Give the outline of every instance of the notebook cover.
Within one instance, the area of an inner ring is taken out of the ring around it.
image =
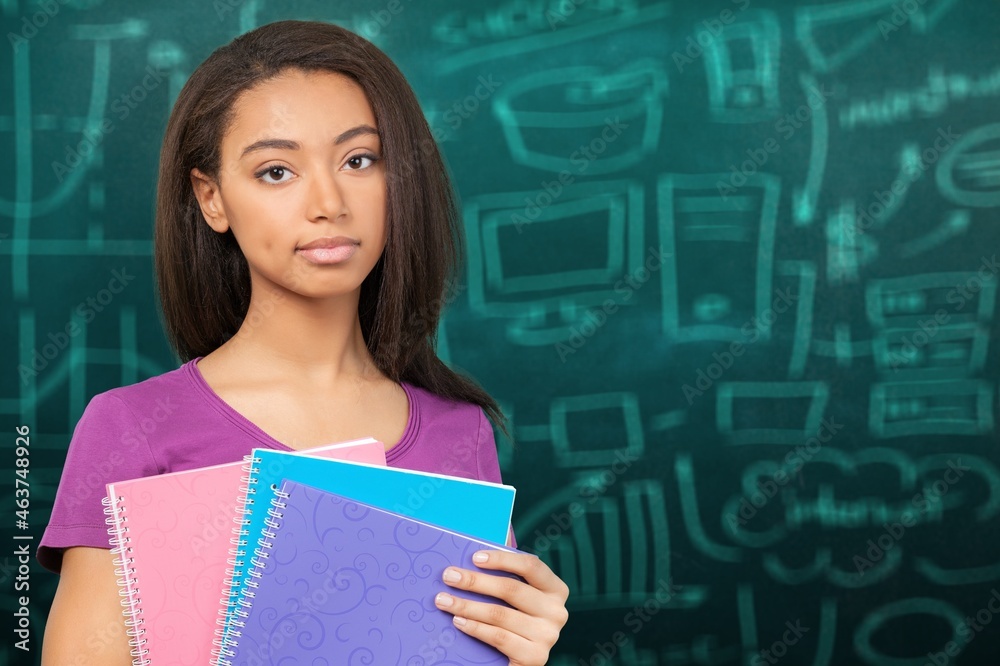
[[[287,479],[273,500],[263,543],[249,569],[251,597],[240,599],[240,617],[233,621],[234,643],[227,664],[376,664],[380,666],[427,664],[506,665],[509,660],[495,648],[454,628],[453,615],[435,607],[434,596],[442,590],[461,598],[508,605],[499,599],[449,587],[440,578],[448,565],[477,570],[470,557],[480,549],[518,550],[480,540]],[[489,571],[493,574],[520,579],[509,572]]]
[[[106,484],[104,503],[112,550],[117,556],[115,564],[135,664],[173,664],[202,666],[211,662],[213,649],[218,639],[218,625],[225,580],[232,566],[227,561],[234,547],[230,541],[237,513],[244,462],[236,462]],[[304,450],[294,455],[340,458],[385,465],[384,444],[371,438]]]
[[[516,490],[512,486],[450,476],[390,467],[380,467],[360,463],[312,459],[267,449],[253,449],[254,465],[247,467],[248,493],[244,509],[244,524],[239,539],[245,550],[236,553],[231,598],[220,645],[228,645],[235,604],[246,585],[247,560],[260,544],[259,537],[268,517],[266,511],[277,487],[285,479],[309,485],[387,510],[406,515],[493,543],[506,543]]]

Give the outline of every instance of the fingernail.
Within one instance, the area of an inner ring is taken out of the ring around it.
[[[479,563],[483,563],[487,561],[489,557],[487,553],[481,551],[474,554],[472,558],[474,562]]]
[[[454,624],[461,626],[463,626],[467,623],[466,619],[458,616],[455,616],[453,619]]]
[[[457,582],[461,580],[461,575],[455,570],[450,568],[446,569],[443,575],[443,580],[450,582]]]
[[[449,595],[445,593],[439,593],[436,597],[435,601],[438,606],[445,607],[450,607],[453,603],[453,598]]]

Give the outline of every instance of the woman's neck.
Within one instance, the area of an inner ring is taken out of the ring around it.
[[[322,301],[283,291],[255,290],[247,314],[238,332],[216,351],[220,361],[232,362],[247,368],[252,367],[262,375],[274,377],[294,377],[297,384],[318,391],[332,390],[348,381],[380,381],[386,378],[378,369],[365,343],[358,315],[358,290],[341,298]]]

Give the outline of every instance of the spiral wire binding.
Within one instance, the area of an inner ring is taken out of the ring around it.
[[[218,649],[218,665],[223,666],[232,666],[233,662],[230,658],[236,655],[235,649],[245,627],[243,620],[247,618],[255,596],[254,592],[259,586],[258,581],[249,579],[245,582],[247,588],[235,595],[229,631],[224,637]],[[268,518],[263,520],[269,529],[264,529],[261,538],[257,540],[258,547],[254,549],[250,562],[252,566],[246,570],[245,575],[253,579],[259,579],[261,575],[260,569],[262,569],[270,555],[269,551],[277,534],[272,531],[280,527],[278,520],[283,517],[283,513],[277,509],[285,509],[287,504],[281,500],[289,498],[289,494],[274,488],[275,497],[270,500],[271,508],[267,509]],[[249,489],[249,495],[255,494],[255,489]],[[244,536],[246,532],[244,520],[242,532]],[[235,557],[243,557],[242,552]],[[254,476],[258,470],[253,471]],[[256,483],[255,477],[252,483]]]
[[[247,544],[248,507],[253,506],[257,473],[261,470],[255,464],[260,464],[261,460],[249,454],[244,457],[243,474],[236,501],[236,514],[230,540],[229,558],[227,558],[227,568],[224,575],[224,591],[220,599],[221,608],[218,612],[220,617],[216,619],[217,627],[214,631],[213,647],[211,651],[213,666],[219,666],[228,663],[224,658],[228,651],[224,648],[228,643],[226,631],[227,619],[234,610],[245,569],[245,551]],[[237,576],[237,571],[244,572]]]
[[[133,666],[148,666],[151,662],[147,657],[149,650],[143,647],[147,643],[147,639],[143,637],[146,632],[142,611],[139,581],[133,567],[134,559],[131,555],[132,549],[128,532],[126,505],[122,496],[115,496],[113,506],[111,497],[105,496],[102,500],[108,533],[110,537],[111,553],[118,556],[113,561],[121,598],[122,613],[125,618]]]

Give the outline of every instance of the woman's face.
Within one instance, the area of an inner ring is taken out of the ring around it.
[[[309,297],[335,296],[357,290],[381,256],[386,242],[385,203],[386,182],[375,118],[361,87],[347,76],[329,72],[306,72],[292,68],[240,95],[235,102],[233,120],[222,142],[219,178],[216,183],[194,168],[191,181],[207,222],[219,234],[231,229],[248,262],[254,291],[271,283]],[[342,244],[338,247],[312,250],[302,247],[317,242],[320,246]]]

